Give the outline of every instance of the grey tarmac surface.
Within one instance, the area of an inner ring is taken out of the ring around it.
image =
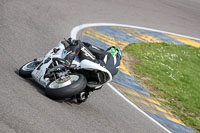
[[[86,103],[79,105],[70,105],[66,103],[53,101],[49,99],[42,94],[41,88],[31,81],[23,79],[16,74],[16,70],[23,64],[36,57],[41,57],[50,49],[56,45],[59,41],[65,37],[69,37],[71,29],[75,26],[86,23],[94,23],[101,22],[126,24],[158,29],[196,37],[200,37],[200,1],[198,0],[137,0],[85,0],[44,0],[46,1],[38,0],[31,1],[23,0],[0,0],[0,90],[0,133],[41,133],[86,132],[107,132],[112,133],[121,132],[149,132],[153,133],[158,132],[166,132],[139,112],[120,97],[107,86],[93,94]]]

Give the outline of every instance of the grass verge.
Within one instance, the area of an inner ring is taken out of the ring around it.
[[[200,132],[200,48],[197,48],[185,45],[179,45],[164,43],[147,43],[141,42],[143,43],[138,43],[130,44],[126,47],[125,47],[124,51],[127,52],[133,56],[138,62],[134,63],[133,70],[136,79],[144,86],[151,86],[149,91],[152,96],[156,98],[159,102],[167,108],[174,114],[180,118],[184,123],[194,129],[198,132]]]

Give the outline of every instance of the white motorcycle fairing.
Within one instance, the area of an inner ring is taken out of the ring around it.
[[[63,43],[59,42],[57,46],[49,51],[44,57],[41,63],[35,68],[31,74],[34,80],[44,87],[46,88],[50,81],[48,78],[45,78],[45,75],[49,67],[52,63],[53,62],[52,59],[55,58],[59,58],[64,59],[67,55],[67,51],[65,49],[65,45],[64,47]],[[112,80],[112,76],[110,72],[105,68],[99,64],[93,62],[85,59],[85,60],[80,61],[78,57],[77,55],[73,61],[71,66],[73,66],[74,70],[83,70],[97,71],[97,70],[102,72],[106,74],[107,80],[106,82],[108,82]],[[96,88],[103,85],[94,85],[95,89]],[[68,82],[70,82],[69,80]]]
[[[44,87],[46,87],[46,86],[49,82],[49,80],[48,79],[44,79],[44,76],[46,71],[49,67],[52,62],[52,59],[56,57],[59,58],[63,58],[67,55],[67,51],[66,51],[64,46],[60,41],[59,44],[54,48],[49,51],[44,57],[43,61],[33,70],[32,74],[31,74],[34,80],[38,82],[38,83]],[[56,53],[53,51],[58,50]]]

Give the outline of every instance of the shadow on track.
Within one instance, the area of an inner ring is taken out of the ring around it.
[[[42,95],[46,97],[47,97],[45,93],[45,88],[39,84],[34,80],[31,78],[24,78],[19,75],[19,69],[16,69],[14,72],[26,82],[27,82],[32,86],[35,88],[36,88],[37,91]],[[68,98],[59,100],[55,100],[48,98],[51,100],[59,103],[63,103],[63,102],[69,105],[76,104],[76,105],[80,105],[82,103],[78,103],[72,98]]]

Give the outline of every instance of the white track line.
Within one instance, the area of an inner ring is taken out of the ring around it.
[[[195,38],[190,36],[183,35],[170,32],[163,31],[149,28],[142,27],[129,25],[120,24],[106,23],[94,23],[90,24],[84,24],[74,27],[71,32],[71,37],[75,39],[77,35],[77,34],[79,31],[89,27],[104,26],[118,26],[123,27],[134,28],[139,29],[152,31],[157,32],[168,34],[174,35],[187,38],[196,40],[200,41],[200,40],[199,38]]]
[[[164,31],[158,30],[142,27],[127,25],[120,24],[106,23],[94,23],[90,24],[85,24],[74,27],[71,32],[71,38],[76,39],[77,39],[77,36],[78,32],[86,28],[100,26],[116,26],[132,28],[147,30],[157,32],[163,33],[170,34],[178,36],[187,38],[196,40],[200,41],[200,39],[188,36],[178,34]],[[171,133],[173,132],[170,131],[154,119],[151,117],[137,106],[129,100],[124,96],[114,87],[109,83],[108,82],[108,86],[113,90],[126,101],[140,112],[155,123],[166,131],[166,132]]]
[[[151,117],[137,106],[129,100],[123,95],[114,87],[109,83],[106,84],[113,90],[126,101],[140,112],[155,123],[166,131],[166,132],[171,133],[173,132],[170,131],[158,122],[154,119]]]

